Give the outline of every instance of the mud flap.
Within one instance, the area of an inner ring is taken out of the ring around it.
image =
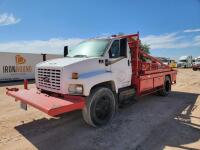
[[[20,102],[20,108],[26,111],[27,111],[27,104],[22,102]]]

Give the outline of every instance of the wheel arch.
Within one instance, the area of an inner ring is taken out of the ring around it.
[[[170,81],[171,84],[172,82],[172,78],[170,74],[165,75],[165,78],[168,77],[169,77]]]
[[[109,80],[109,81],[102,82],[94,85],[94,86],[91,87],[90,92],[97,87],[101,87],[100,86],[109,88],[110,89],[114,92],[117,93],[118,92],[115,82],[113,80]]]

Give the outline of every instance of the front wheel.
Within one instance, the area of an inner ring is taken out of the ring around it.
[[[193,71],[197,71],[197,69],[195,68],[193,68]]]
[[[105,87],[98,87],[94,89],[91,92],[90,96],[87,98],[85,107],[83,108],[82,112],[84,120],[90,125],[97,127],[102,126],[108,123],[113,117],[115,112],[116,104],[115,97],[113,93],[109,88]]]
[[[158,90],[158,95],[163,96],[167,96],[171,91],[171,81],[168,75],[167,77],[166,75],[163,87],[163,90],[162,88],[159,92]]]

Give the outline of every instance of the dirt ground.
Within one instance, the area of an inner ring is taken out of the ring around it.
[[[21,82],[9,83],[4,84],[0,83],[0,150],[30,150],[34,149],[51,150],[104,150],[156,150],[166,149],[170,150],[175,149],[188,149],[195,150],[200,149],[200,71],[195,72],[190,69],[182,69],[178,71],[177,84],[173,86],[173,92],[167,97],[161,97],[153,95],[142,97],[137,102],[119,109],[115,117],[111,123],[104,127],[96,129],[85,124],[82,118],[81,111],[64,114],[58,118],[53,118],[46,115],[31,107],[28,107],[28,111],[26,111],[19,109],[19,103],[14,102],[14,99],[5,95],[5,87],[12,85],[16,85],[18,87],[23,87]],[[30,87],[35,87],[32,83]]]

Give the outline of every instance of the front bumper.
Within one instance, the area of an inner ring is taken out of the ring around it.
[[[83,108],[85,104],[85,98],[80,96],[76,96],[66,95],[63,96],[64,98],[53,96],[48,95],[43,93],[41,93],[36,89],[32,89],[28,90],[26,89],[23,89],[19,90],[9,90],[5,93],[8,95],[14,97],[16,101],[20,101],[23,103],[30,105],[47,114],[51,116],[55,116],[63,113],[68,112],[75,110],[78,110]]]
[[[193,65],[192,68],[195,69],[200,69],[200,65]]]

